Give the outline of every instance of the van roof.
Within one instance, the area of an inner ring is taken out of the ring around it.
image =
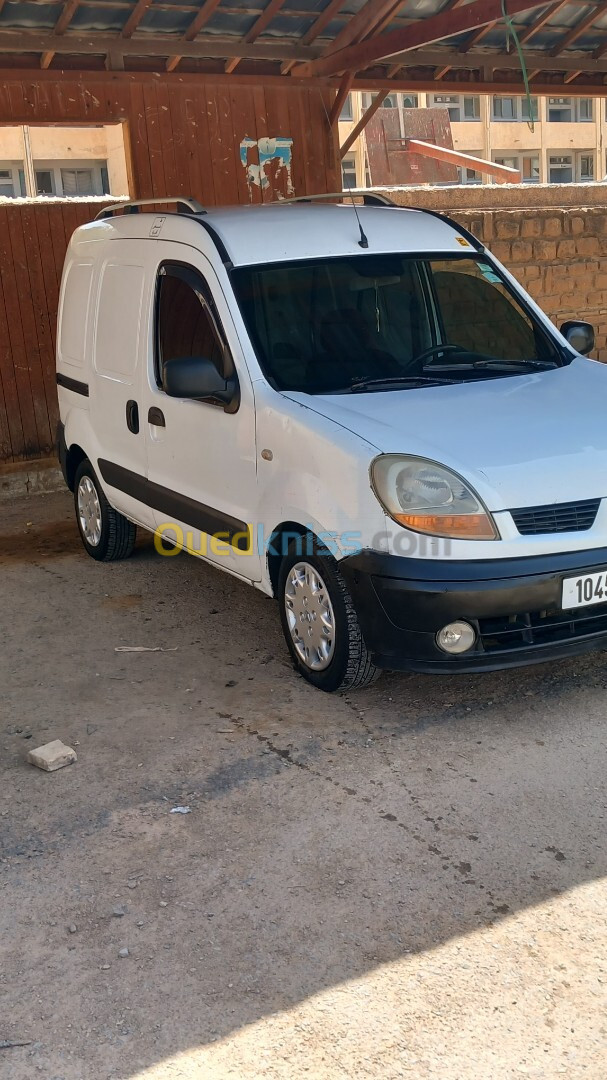
[[[74,238],[77,244],[78,233],[86,233],[87,241],[96,238],[90,233],[99,229],[104,239],[109,239],[109,230],[124,238],[149,238],[152,228],[154,237],[187,242],[197,248],[200,225],[212,237],[224,262],[242,266],[354,255],[398,253],[462,253],[463,249],[480,249],[479,243],[455,222],[429,211],[389,206],[372,206],[285,200],[274,204],[218,208],[192,213],[115,213],[112,208],[103,220],[81,227]],[[368,242],[368,247],[361,246],[361,227]],[[156,225],[158,217],[163,219],[159,231]]]

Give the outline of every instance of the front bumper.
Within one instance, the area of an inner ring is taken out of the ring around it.
[[[607,569],[607,548],[501,560],[463,561],[420,560],[367,551],[343,559],[339,567],[350,589],[365,641],[379,668],[445,673],[490,670],[527,665],[607,647],[607,603],[565,612],[560,607],[563,578]],[[449,656],[436,645],[436,634],[444,625],[460,618],[472,623],[477,632],[476,644],[465,654]]]

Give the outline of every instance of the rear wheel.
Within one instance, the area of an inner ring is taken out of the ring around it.
[[[74,487],[76,518],[82,541],[87,553],[97,561],[110,561],[126,558],[131,555],[135,545],[136,535],[136,526],[111,506],[104,495],[90,460],[85,459],[77,469]]]
[[[278,591],[283,631],[297,670],[311,684],[327,692],[364,687],[374,681],[380,673],[373,663],[364,641],[350,593],[333,556],[319,544],[311,554],[301,554],[308,546],[303,539],[292,541],[279,570]]]

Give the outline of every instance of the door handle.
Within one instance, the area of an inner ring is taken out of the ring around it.
[[[134,434],[139,434],[139,416],[138,405],[136,401],[131,399],[126,402],[126,423],[129,430]]]
[[[161,409],[157,407],[150,407],[148,414],[148,422],[153,425],[159,427],[166,427],[165,418]]]

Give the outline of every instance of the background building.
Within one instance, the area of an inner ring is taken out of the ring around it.
[[[605,151],[607,135],[607,115],[605,99],[572,97],[531,97],[531,107],[526,97],[484,96],[472,94],[434,93],[399,93],[389,94],[381,108],[409,108],[442,107],[448,110],[451,122],[454,149],[521,170],[524,183],[571,183],[603,179],[607,170]],[[343,186],[368,186],[372,181],[368,166],[366,136],[364,131],[342,160]],[[339,120],[339,136],[341,145],[375,95],[353,91],[346,101]],[[459,168],[460,183],[477,184],[492,181],[472,169]]]
[[[129,195],[129,186],[122,124],[85,126],[37,126],[17,125],[0,127],[0,197],[12,197],[38,195],[66,197],[110,194],[115,195]]]

